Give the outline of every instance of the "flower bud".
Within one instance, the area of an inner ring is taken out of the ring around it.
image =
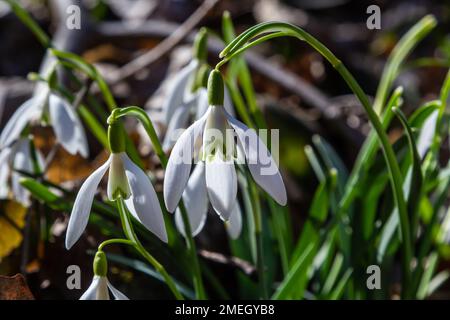
[[[102,251],[97,251],[97,252],[94,258],[93,267],[94,275],[102,277],[106,277],[108,268],[107,263],[107,259],[105,253]]]
[[[207,88],[208,92],[208,97],[209,105],[214,106],[223,106],[224,96],[224,84],[223,79],[221,73],[217,70],[213,70],[212,72],[211,70],[208,80],[208,84]]]

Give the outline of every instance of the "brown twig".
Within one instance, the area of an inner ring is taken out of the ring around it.
[[[123,80],[128,78],[161,58],[169,52],[187,36],[197,24],[199,24],[212,8],[217,4],[219,0],[205,0],[193,14],[170,35],[166,38],[154,48],[146,53],[138,57],[125,65],[112,74],[110,84],[115,84]]]
[[[221,253],[209,251],[204,249],[199,251],[199,255],[208,260],[216,262],[222,264],[237,268],[242,271],[245,275],[251,276],[256,274],[256,270],[255,266],[244,260],[237,257],[227,256]]]

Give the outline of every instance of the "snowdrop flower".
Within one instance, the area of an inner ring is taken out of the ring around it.
[[[186,129],[177,141],[170,156],[166,170],[164,185],[164,199],[168,212],[174,212],[187,186],[194,154],[199,148],[196,142],[203,137],[203,158],[205,162],[205,172],[204,179],[206,186],[206,193],[213,208],[220,216],[225,221],[229,219],[236,203],[237,189],[237,180],[233,154],[237,151],[234,142],[234,137],[237,136],[237,147],[243,151],[248,169],[256,183],[281,205],[286,205],[287,199],[285,187],[277,166],[274,160],[263,143],[255,132],[233,117],[223,108],[224,87],[222,77],[219,71],[215,70],[210,73],[208,84],[208,97],[210,106],[203,116]]]
[[[123,198],[127,207],[131,214],[149,230],[157,236],[164,242],[168,241],[167,235],[160,205],[155,191],[148,177],[143,170],[138,167],[127,155],[124,151],[125,149],[123,134],[110,134],[117,130],[117,124],[110,124],[109,131],[110,140],[117,144],[111,144],[111,154],[108,160],[88,177],[81,187],[74,203],[68,226],[66,237],[66,248],[70,249],[79,238],[83,232],[87,225],[95,192],[102,178],[109,168],[109,172],[107,190],[107,195],[110,200],[116,200],[119,196]]]
[[[167,97],[163,106],[163,109],[165,113],[165,120],[168,125],[171,119],[174,115],[176,109],[184,104],[192,101],[194,97],[192,90],[196,72],[200,66],[207,59],[207,32],[205,29],[201,29],[198,33],[194,42],[193,54],[193,58],[191,62],[181,70],[179,72],[169,87]]]
[[[31,204],[29,191],[20,184],[20,179],[22,178],[22,174],[16,171],[16,170],[32,174],[35,173],[34,171],[31,152],[30,140],[27,138],[21,138],[10,146],[2,149],[0,152],[0,198],[4,199],[9,197],[9,193],[8,182],[11,177],[11,190],[14,199],[25,207],[29,207]],[[40,168],[43,168],[44,164],[44,160],[42,155],[37,149],[36,151],[37,161]]]
[[[87,141],[84,129],[78,116],[67,100],[54,93],[46,82],[38,82],[36,86],[32,97],[21,105],[11,117],[5,126],[0,136],[0,148],[2,149],[8,146],[19,138],[21,133],[28,124],[33,121],[39,120],[44,117],[48,116],[49,120],[52,125],[57,139],[66,150],[71,154],[80,153],[85,159],[88,155],[88,148]],[[57,60],[53,57],[47,56],[41,74],[44,78],[48,78],[54,70]]]
[[[200,233],[206,222],[209,207],[205,177],[205,163],[201,161],[196,164],[196,165],[191,175],[190,176],[182,196],[186,210],[188,214],[192,235],[194,237]],[[241,233],[242,227],[242,216],[239,204],[236,202],[230,217],[229,221],[225,222],[226,229],[229,235],[232,239],[237,239]],[[175,221],[177,228],[184,237],[186,235],[185,228],[179,207],[178,207],[175,214]]]
[[[116,300],[129,300],[126,296],[114,287],[108,280],[106,276],[107,272],[107,263],[105,254],[101,251],[98,251],[94,259],[94,275],[93,280],[91,284],[84,294],[80,298],[80,300],[110,300],[109,290],[115,299]]]

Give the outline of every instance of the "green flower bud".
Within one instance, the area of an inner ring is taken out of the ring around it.
[[[208,97],[209,105],[219,106],[223,106],[224,96],[224,84],[223,79],[221,73],[217,70],[213,70],[210,74],[208,80],[208,84],[207,88],[208,92]]]
[[[105,253],[102,251],[97,251],[97,252],[94,258],[93,267],[94,274],[98,276],[105,277],[107,274],[108,268],[107,263],[107,259]]]
[[[197,34],[194,41],[193,48],[193,55],[197,60],[202,61],[206,61],[207,59],[208,53],[207,44],[208,40],[208,36],[206,28],[201,28]]]

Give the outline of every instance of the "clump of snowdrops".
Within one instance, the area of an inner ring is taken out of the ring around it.
[[[96,68],[75,54],[54,49],[47,36],[15,1],[10,0],[11,7],[48,49],[42,71],[32,77],[36,82],[36,92],[12,117],[0,136],[2,195],[29,206],[32,197],[49,208],[70,213],[65,241],[67,249],[73,248],[90,222],[114,236],[98,245],[93,264],[93,281],[81,299],[128,299],[125,295],[113,287],[108,279],[108,259],[133,267],[165,283],[175,299],[240,298],[305,299],[338,299],[391,298],[394,291],[403,298],[426,298],[449,277],[448,271],[436,272],[439,261],[449,256],[450,211],[448,207],[448,192],[450,181],[450,163],[440,156],[441,145],[448,139],[449,121],[447,106],[450,88],[450,71],[445,79],[439,97],[420,106],[408,117],[402,111],[402,87],[394,88],[393,84],[410,52],[434,27],[437,21],[431,16],[426,16],[415,24],[400,40],[386,63],[373,104],[345,66],[325,45],[301,28],[282,22],[269,22],[256,25],[236,37],[230,16],[225,12],[222,26],[224,47],[217,65],[209,65],[207,51],[209,31],[201,29],[193,46],[192,61],[173,79],[164,104],[166,137],[159,137],[148,114],[139,106],[119,106],[105,81]],[[269,142],[264,142],[258,135],[258,129],[269,129],[257,104],[249,70],[242,55],[249,48],[277,37],[294,37],[311,46],[333,66],[359,100],[372,127],[352,167],[347,167],[330,144],[318,136],[305,150],[319,183],[309,208],[309,213],[298,237],[294,237],[286,190],[280,170],[268,151]],[[46,180],[44,158],[34,144],[30,126],[52,124],[58,143],[70,153],[88,157],[85,126],[110,154],[106,162],[89,175],[77,190],[67,190]],[[194,239],[204,228],[210,210],[227,230],[232,255],[248,263],[250,271],[236,269],[237,291],[229,292],[198,254]],[[135,117],[143,127],[164,170],[163,193],[158,196],[151,177],[123,125],[123,117]],[[378,290],[367,290],[367,267],[377,265],[383,273]],[[59,68],[78,79],[79,92],[72,92],[60,82],[55,71]],[[78,99],[79,93],[89,91],[91,81],[100,89],[102,101],[92,106],[90,100]],[[132,249],[132,258],[107,254],[107,247],[122,244]],[[394,118],[403,127],[403,136],[393,143],[387,136]],[[107,197],[98,196],[102,178],[107,175]],[[107,106],[108,117],[101,119],[91,111]],[[170,255],[163,265],[157,257]],[[173,276],[166,270],[178,270]]]

